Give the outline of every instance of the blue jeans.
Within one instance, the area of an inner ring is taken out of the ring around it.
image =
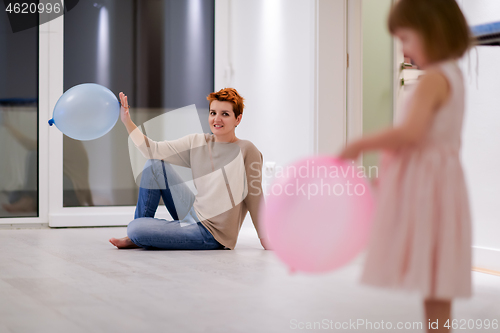
[[[148,160],[142,173],[138,200],[135,213],[135,219],[128,224],[127,231],[128,237],[137,245],[146,249],[155,249],[208,250],[224,248],[201,223],[193,209],[194,195],[170,164],[161,160]],[[172,221],[154,218],[155,213],[159,203],[161,196],[167,209],[174,220]]]

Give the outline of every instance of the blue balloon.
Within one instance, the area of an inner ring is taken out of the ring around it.
[[[55,124],[57,128],[67,136],[77,140],[91,140],[96,139],[106,134],[113,128],[117,121],[120,113],[120,103],[112,91],[101,85],[93,83],[87,83],[74,86],[68,90],[60,97],[55,106],[53,113],[53,117],[49,122],[49,126]]]

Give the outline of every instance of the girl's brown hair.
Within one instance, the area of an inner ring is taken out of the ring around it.
[[[233,110],[236,119],[243,112],[244,106],[244,98],[239,95],[236,89],[232,88],[225,88],[218,91],[219,92],[214,92],[210,93],[207,97],[210,105],[213,100],[232,102],[233,106]]]
[[[455,59],[462,57],[471,45],[472,38],[467,22],[463,14],[455,0],[399,0],[391,10],[388,20],[388,28],[392,35],[399,28],[408,28],[416,30],[422,37],[425,49],[425,53],[431,62],[436,62],[452,58]]]

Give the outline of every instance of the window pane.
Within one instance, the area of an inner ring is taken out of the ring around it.
[[[38,73],[38,26],[22,31],[13,33],[7,16],[5,12],[0,15],[0,159],[0,218],[11,217],[38,217]]]
[[[196,105],[204,131],[209,133],[207,95],[214,89],[214,1],[210,0],[97,0],[81,0],[73,10],[64,15],[64,91],[80,83],[98,83],[112,90],[117,97],[121,90],[128,96],[133,121],[139,125],[161,114],[192,104]],[[135,205],[138,191],[129,159],[127,131],[119,119],[117,125],[106,135],[96,140],[79,142],[64,136],[64,206],[106,205]]]

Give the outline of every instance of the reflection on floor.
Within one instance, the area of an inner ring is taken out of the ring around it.
[[[36,217],[38,213],[37,214],[36,208],[36,204],[31,197],[26,196],[21,198],[13,204],[9,202],[8,192],[0,191],[0,218],[5,217]],[[10,207],[12,211],[8,211],[4,206]]]
[[[262,250],[253,229],[244,227],[235,250],[201,251],[174,251],[118,250],[106,241],[111,237],[123,237],[126,233],[126,228],[100,228],[0,230],[0,333],[27,332],[31,333],[126,332],[212,332],[216,333],[322,331],[327,329],[308,330],[299,328],[310,323],[347,323],[361,320],[372,323],[423,322],[419,296],[398,292],[388,292],[360,285],[358,281],[363,257],[359,257],[348,266],[326,275],[290,275],[272,251]],[[500,277],[473,271],[474,297],[468,300],[457,300],[452,307],[456,319],[500,319]],[[351,332],[368,332],[381,331],[361,325]],[[393,331],[422,332],[416,328]],[[332,327],[331,331],[349,331]]]

